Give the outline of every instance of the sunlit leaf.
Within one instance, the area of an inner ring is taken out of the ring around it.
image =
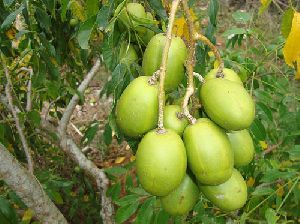
[[[79,44],[82,49],[88,49],[89,47],[88,43],[90,38],[91,33],[94,27],[95,23],[96,16],[93,16],[88,19],[82,24],[80,26],[78,33],[77,39]]]
[[[284,37],[287,38],[289,35],[291,28],[294,15],[295,12],[294,9],[290,8],[286,10],[283,15],[281,25],[281,32]]]

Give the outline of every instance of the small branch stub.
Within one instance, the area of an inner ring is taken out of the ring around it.
[[[160,73],[159,74],[160,70],[156,70],[158,71],[155,71],[151,77],[149,78],[148,83],[150,85],[155,85],[157,83]]]
[[[202,84],[203,82],[204,84],[205,80],[202,75],[198,74],[200,73],[193,72],[193,76],[197,78]]]

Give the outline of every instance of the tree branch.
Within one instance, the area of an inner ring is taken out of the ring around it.
[[[19,163],[7,150],[0,142],[0,176],[6,183],[21,199],[26,205],[34,211],[35,215],[42,223],[65,224],[68,222],[47,195],[44,191],[41,185],[34,176],[22,167]]]
[[[31,174],[32,172],[33,174],[33,161],[31,155],[30,150],[28,146],[26,138],[20,123],[18,115],[13,103],[12,90],[13,87],[10,75],[7,67],[6,66],[5,62],[1,54],[1,58],[2,64],[5,74],[7,81],[7,83],[5,89],[6,97],[8,101],[8,105],[11,112],[13,116],[20,139],[25,153],[28,164],[28,168]]]
[[[176,13],[180,0],[173,0],[172,3],[171,10],[169,18],[169,22],[167,30],[166,39],[167,37],[166,42],[164,48],[162,57],[162,61],[159,74],[160,75],[159,86],[159,109],[158,128],[158,132],[160,133],[164,133],[165,131],[163,122],[164,110],[165,97],[164,84],[165,79],[167,62],[169,50],[171,44],[172,34],[173,25]]]
[[[75,94],[70,101],[67,107],[64,112],[62,117],[59,123],[58,130],[60,134],[62,137],[66,135],[66,129],[72,114],[79,100],[79,96],[76,94]],[[79,94],[83,94],[85,90],[88,86],[90,82],[93,78],[99,69],[100,67],[100,59],[97,59],[96,62],[92,68],[88,73],[83,81],[80,85],[77,90]]]
[[[32,105],[31,94],[32,90],[31,92],[32,87],[32,83],[31,79],[32,81],[33,72],[32,68],[29,68],[24,67],[20,68],[21,71],[25,71],[29,72],[30,75],[29,80],[27,86],[27,95],[26,112],[31,111]]]
[[[193,81],[194,69],[195,60],[194,62],[195,45],[195,41],[193,37],[194,31],[193,19],[190,13],[187,0],[182,0],[182,5],[185,13],[189,31],[188,52],[188,54],[186,62],[186,67],[188,75],[188,87],[187,87],[182,106],[183,110],[183,113],[189,121],[192,124],[196,123],[196,119],[190,114],[188,107],[188,103],[190,99],[194,92],[194,85]]]

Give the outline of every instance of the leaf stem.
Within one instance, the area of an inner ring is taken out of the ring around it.
[[[159,74],[160,75],[159,86],[159,113],[158,124],[158,128],[157,132],[160,133],[165,133],[165,131],[163,121],[164,112],[165,96],[164,86],[166,71],[167,62],[169,50],[171,44],[172,34],[172,30],[176,12],[179,4],[180,0],[173,0],[172,3],[171,10],[169,18],[169,22],[166,35],[166,42],[164,48],[162,57],[162,61]]]

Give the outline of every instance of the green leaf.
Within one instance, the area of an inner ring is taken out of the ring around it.
[[[287,38],[290,32],[292,24],[292,22],[294,15],[294,11],[295,13],[294,9],[290,8],[288,8],[284,13],[282,18],[281,27],[281,32],[284,37]]]
[[[300,145],[295,145],[294,148],[289,151],[288,150],[290,160],[295,161],[300,161]]]
[[[168,213],[167,213],[162,209],[161,209],[156,217],[156,218],[154,222],[156,224],[168,223],[169,217],[170,217]]]
[[[107,26],[109,24],[110,10],[112,8],[108,7],[110,6],[104,5],[99,11],[97,15],[96,22],[96,23],[101,30],[104,30]]]
[[[272,188],[267,188],[257,187],[252,194],[254,196],[260,196],[269,195],[275,192],[274,191]]]
[[[137,216],[135,222],[136,224],[140,224],[151,223],[151,221],[153,214],[154,210],[153,210],[155,202],[156,202],[156,198],[155,197],[151,197],[148,199],[143,203],[138,211]]]
[[[270,121],[274,120],[273,119],[272,111],[264,104],[260,102],[258,102],[257,101],[256,106],[258,110],[263,112]]]
[[[40,125],[41,121],[40,113],[38,111],[34,110],[32,111],[31,111],[27,113],[27,117],[36,127]]]
[[[283,172],[276,169],[274,169],[266,171],[262,178],[261,178],[260,182],[265,183],[269,183],[275,181],[279,179],[287,179],[291,178],[297,174],[295,171],[289,171]]]
[[[117,210],[115,218],[117,224],[118,223],[123,223],[133,215],[137,209],[139,205],[139,201],[136,201],[123,207],[121,207]]]
[[[6,8],[10,6],[11,6],[11,4],[16,0],[3,0],[4,7],[6,7]]]
[[[154,10],[156,14],[166,22],[168,17],[167,18],[167,14],[162,4],[161,0],[148,0],[148,2],[153,10]]]
[[[96,134],[99,129],[99,123],[97,120],[96,122],[92,122],[90,126],[87,129],[83,137],[82,136],[81,142],[85,144],[86,145],[88,145],[94,138]]]
[[[7,200],[2,197],[0,197],[0,223],[3,224],[16,224],[20,223],[18,221],[17,215],[15,210],[10,204]]]
[[[96,16],[91,16],[93,17],[88,18],[85,22],[80,25],[78,33],[77,38],[79,44],[82,49],[88,49],[89,47],[88,43],[89,41],[90,36],[95,24]]]
[[[106,168],[104,171],[108,174],[113,175],[117,175],[119,176],[126,173],[127,171],[128,170],[122,167],[119,167],[115,166],[117,167]]]
[[[85,1],[86,9],[86,16],[87,14],[89,18],[90,17],[96,15],[99,9],[99,1],[97,0],[87,0]]]
[[[253,122],[250,127],[250,131],[257,140],[265,140],[266,136],[266,132],[264,127],[260,120],[257,117]]]
[[[51,22],[51,20],[48,14],[42,9],[38,7],[36,9],[36,17],[39,24],[41,28],[42,28],[48,31],[50,30]]]
[[[264,10],[267,10],[269,6],[272,1],[273,0],[268,0],[263,2],[266,2],[260,6],[258,14],[260,15],[266,11]]]
[[[276,222],[278,219],[277,215],[276,217],[276,212],[271,208],[267,208],[265,212],[265,217],[268,224],[276,224]]]
[[[235,21],[241,23],[247,23],[249,20],[250,22],[251,16],[249,13],[241,11],[237,11],[232,14],[232,15]]]
[[[217,15],[219,8],[219,4],[218,0],[210,0],[210,2],[208,8],[208,14],[210,21],[210,23],[214,25],[215,26],[217,22]]]
[[[112,129],[109,123],[108,122],[105,126],[103,134],[103,138],[106,145],[110,145],[112,141]]]
[[[115,203],[119,206],[123,207],[129,204],[139,201],[139,197],[141,196],[138,195],[133,194],[125,196],[120,199],[116,200]]]
[[[64,203],[63,200],[63,199],[60,193],[52,189],[47,188],[46,190],[49,196],[56,204],[60,205]]]
[[[61,18],[63,22],[66,20],[66,14],[68,6],[69,0],[61,0]]]
[[[121,190],[121,183],[117,183],[108,188],[107,192],[107,196],[110,197],[111,197],[112,200],[115,201],[119,198]]]
[[[21,13],[24,8],[24,6],[25,5],[21,4],[20,7],[6,17],[6,18],[3,22],[1,26],[1,29],[5,29],[9,27],[14,21],[15,20],[17,15]]]
[[[237,27],[230,29],[225,31],[225,32],[221,35],[228,38],[229,37],[242,34],[246,34],[247,32],[247,30],[243,28],[235,28]]]

